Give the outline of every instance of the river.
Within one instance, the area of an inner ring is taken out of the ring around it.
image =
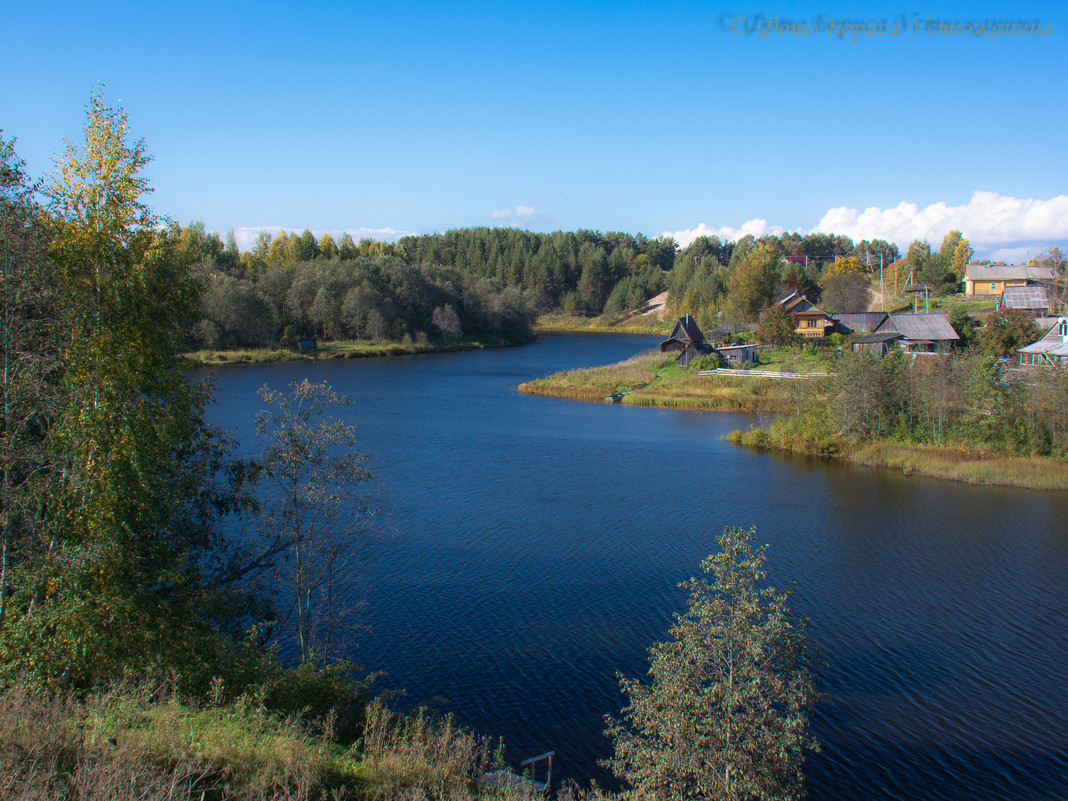
[[[259,386],[282,388],[292,380],[326,381],[353,401],[343,417],[358,426],[361,448],[371,456],[393,537],[348,588],[351,599],[366,599],[354,662],[388,674],[377,687],[404,688],[411,703],[435,698],[462,723],[505,741],[512,761],[555,749],[554,775],[607,779],[596,763],[611,750],[601,735],[604,714],[617,714],[622,703],[615,674],[643,675],[647,646],[663,637],[685,598],[676,585],[696,573],[725,525],[754,526],[768,549],[768,578],[781,589],[796,581],[791,607],[810,618],[810,636],[823,654],[822,689],[831,696],[813,720],[822,748],[806,765],[810,798],[816,801],[907,799],[1064,799],[1068,787],[1068,494],[961,485],[805,458],[753,452],[725,444],[720,435],[755,422],[750,416],[643,409],[524,396],[515,386],[558,370],[611,363],[654,345],[655,337],[567,334],[517,348],[381,360],[298,362],[220,369],[210,418],[229,429],[251,453]]]

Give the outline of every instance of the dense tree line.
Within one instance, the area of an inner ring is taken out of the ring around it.
[[[816,297],[830,311],[860,311],[869,308],[871,283],[881,268],[889,292],[900,293],[907,284],[926,286],[933,296],[957,291],[973,250],[958,230],[947,234],[937,252],[926,242],[914,241],[902,259],[896,246],[880,239],[855,243],[847,236],[820,233],[744,236],[733,242],[703,235],[681,249],[672,238],[583,230],[542,234],[510,228],[477,227],[403,238],[394,243],[326,234],[261,232],[251,250],[240,253],[232,231],[223,239],[197,222],[174,229],[182,259],[198,264],[208,282],[199,317],[190,330],[191,344],[197,347],[265,346],[306,337],[367,339],[448,338],[465,334],[517,340],[529,337],[536,314],[558,312],[590,316],[628,314],[666,288],[671,315],[691,314],[706,328],[724,324],[748,324],[786,292],[797,291]],[[439,327],[447,308],[451,311],[446,329]]]
[[[530,337],[535,315],[530,294],[491,278],[478,280],[452,269],[428,263],[411,264],[396,255],[381,254],[347,259],[336,258],[267,265],[261,273],[241,277],[211,264],[202,266],[206,283],[197,320],[189,330],[194,346],[209,348],[232,347],[265,347],[281,342],[291,346],[300,338],[394,340],[440,337],[449,339],[466,333],[500,340],[521,341]],[[438,323],[447,317],[454,323],[445,333]]]

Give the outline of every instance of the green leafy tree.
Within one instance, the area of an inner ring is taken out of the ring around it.
[[[937,256],[946,283],[954,283],[962,281],[968,264],[973,254],[973,250],[960,231],[952,230],[945,235]]]
[[[614,756],[605,764],[631,788],[623,796],[646,799],[696,798],[747,801],[751,799],[797,799],[803,795],[802,766],[806,751],[819,747],[808,728],[808,715],[819,698],[804,634],[805,622],[790,615],[786,595],[765,584],[765,548],[754,546],[755,531],[727,527],[720,538],[720,551],[701,562],[706,578],[694,578],[680,585],[689,592],[689,604],[670,629],[671,639],[650,648],[649,684],[620,676],[621,687],[628,700],[623,721],[609,718],[607,734],[614,740]]]
[[[29,179],[24,162],[15,154],[14,141],[0,138],[0,370],[4,379],[0,385],[0,568],[0,588],[8,588],[12,560],[22,561],[21,545],[32,545],[33,533],[41,527],[34,510],[38,507],[30,490],[39,474],[47,469],[43,422],[54,413],[58,400],[54,376],[59,360],[57,320],[58,302],[52,264],[47,257],[47,231],[36,197],[36,186]],[[0,628],[5,621],[8,592],[0,592]]]
[[[1032,343],[1038,338],[1039,332],[1031,315],[1018,309],[1003,308],[986,316],[984,326],[977,334],[977,341],[983,352],[994,357],[1014,357],[1017,349]]]
[[[208,391],[188,383],[178,353],[186,320],[193,318],[200,290],[181,257],[179,238],[161,226],[143,199],[150,189],[141,172],[149,160],[141,140],[130,141],[126,113],[106,105],[96,92],[88,105],[83,146],[68,143],[47,186],[55,228],[50,247],[58,297],[56,385],[60,402],[47,419],[47,483],[38,496],[49,529],[12,579],[9,615],[0,637],[0,660],[6,670],[34,677],[43,687],[67,682],[85,687],[133,668],[144,673],[177,671],[191,676],[215,641],[199,576],[199,557],[214,546],[210,525],[215,500],[209,477],[220,456],[202,414]]]
[[[796,332],[796,323],[784,306],[780,304],[775,304],[761,315],[759,328],[757,333],[759,341],[780,345],[793,345],[798,343],[800,338]]]

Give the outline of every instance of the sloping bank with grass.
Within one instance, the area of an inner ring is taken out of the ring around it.
[[[732,432],[727,441],[748,446],[830,457],[868,466],[885,467],[913,474],[973,483],[1041,489],[1068,489],[1068,422],[1063,410],[1068,408],[1068,374],[1063,371],[1034,371],[1022,376],[1004,376],[992,357],[966,352],[915,358],[897,352],[881,359],[870,354],[851,354],[840,360],[833,376],[822,382],[808,382],[798,406],[766,427]]]
[[[677,355],[648,351],[618,363],[601,367],[563,371],[550,376],[521,384],[519,390],[527,394],[603,403],[607,397],[622,395],[619,402],[629,405],[711,411],[774,412],[789,409],[792,382],[783,382],[744,377],[721,377],[697,379],[691,371],[676,366]]]
[[[520,385],[520,391],[529,394],[596,402],[621,394],[620,403],[664,408],[779,414],[771,425],[733,432],[725,438],[734,444],[832,458],[866,466],[892,468],[906,473],[974,483],[1044,489],[1068,489],[1068,384],[1068,374],[1034,373],[1024,382],[1003,381],[993,360],[972,353],[912,360],[901,353],[881,360],[868,354],[849,354],[835,361],[826,379],[810,381],[718,376],[705,379],[675,365],[675,356],[652,351],[609,366],[562,372]],[[803,372],[824,371],[830,366],[784,348],[761,356],[761,368]]]

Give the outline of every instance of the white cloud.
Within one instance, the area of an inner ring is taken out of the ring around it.
[[[1061,195],[1045,200],[1031,198],[1021,199],[990,192],[975,191],[967,204],[951,206],[941,201],[922,208],[913,203],[903,202],[891,209],[868,208],[863,213],[843,207],[829,210],[812,231],[848,235],[855,241],[878,238],[895,242],[903,250],[915,239],[925,240],[936,246],[950,230],[960,230],[972,245],[989,249],[1008,243],[1068,238],[1068,195]]]
[[[999,253],[1033,255],[1053,241],[1068,239],[1068,195],[1059,195],[1047,200],[1030,198],[1022,199],[991,192],[975,191],[967,203],[954,206],[941,201],[924,207],[904,201],[891,208],[870,207],[862,211],[846,207],[830,208],[814,227],[808,230],[800,229],[799,233],[833,233],[849,236],[855,243],[865,239],[883,239],[896,243],[903,252],[916,239],[927,241],[936,249],[949,230],[960,230],[976,250]],[[729,226],[713,228],[702,223],[696,227],[671,233],[683,247],[698,236],[715,235],[722,239],[735,240],[746,234],[757,236],[785,231],[781,226],[769,226],[765,219],[753,219],[736,228]],[[1028,242],[1035,243],[1037,247],[1008,247]]]
[[[724,241],[735,241],[748,234],[758,237],[768,234],[780,234],[784,232],[783,228],[779,226],[769,227],[766,220],[757,218],[744,222],[740,228],[728,226],[717,228],[712,228],[703,223],[693,228],[673,232],[665,231],[662,236],[672,236],[681,247],[685,247],[701,236],[715,236]]]
[[[529,227],[550,224],[551,218],[547,214],[536,210],[533,206],[517,205],[515,209],[503,209],[495,210],[490,213],[490,219],[503,221],[501,225],[513,227]]]

